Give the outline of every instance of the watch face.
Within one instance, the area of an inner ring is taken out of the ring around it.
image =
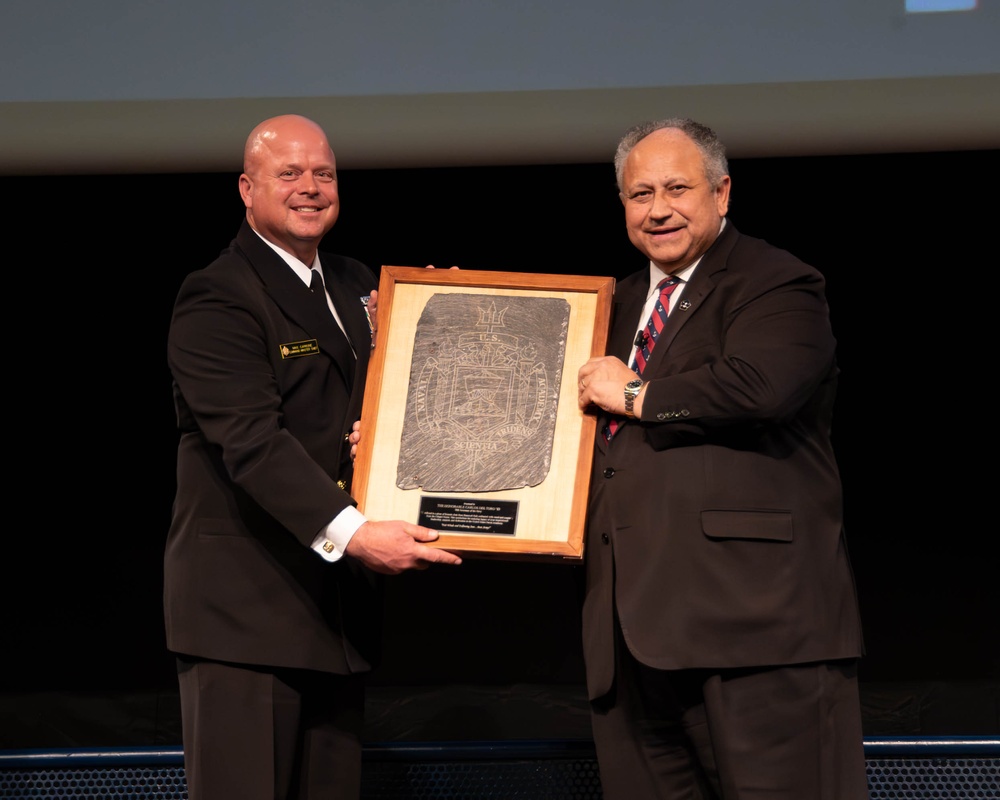
[[[633,407],[643,384],[642,380],[637,378],[628,382],[625,386],[624,392],[625,400],[625,416],[631,419],[635,417]]]

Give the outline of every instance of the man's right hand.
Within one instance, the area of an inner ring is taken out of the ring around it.
[[[423,542],[430,542],[438,539],[438,533],[428,528],[399,520],[385,521],[368,520],[356,531],[345,549],[345,555],[353,557],[374,571],[384,574],[397,574],[409,569],[426,569],[432,562],[457,565],[463,563],[460,557],[448,551],[426,546]]]

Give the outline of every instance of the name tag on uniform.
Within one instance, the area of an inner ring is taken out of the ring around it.
[[[279,349],[281,354],[282,359],[294,358],[319,354],[320,352],[317,339],[308,339],[279,345]]]

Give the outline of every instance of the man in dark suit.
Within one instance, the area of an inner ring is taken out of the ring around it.
[[[629,238],[651,263],[618,284],[608,356],[589,360],[579,371],[581,405],[602,410],[590,500],[583,627],[587,683],[604,794],[607,800],[657,798],[861,800],[867,793],[856,664],[863,650],[854,583],[842,528],[841,485],[829,437],[837,370],[822,275],[790,254],[738,232],[726,216],[731,188],[724,148],[710,129],[692,121],[672,119],[638,125],[620,141],[615,163]]]
[[[233,243],[209,267],[189,274],[178,292],[167,347],[180,434],[176,496],[165,556],[165,616],[168,648],[178,656],[187,785],[191,800],[270,800],[274,798],[358,798],[364,675],[378,656],[380,601],[378,573],[390,574],[435,563],[461,563],[455,555],[423,544],[438,538],[434,531],[408,523],[366,520],[350,499],[352,426],[359,417],[369,355],[376,334],[365,307],[375,276],[360,261],[316,250],[340,212],[334,155],[320,126],[300,116],[280,116],[261,123],[248,137],[239,185],[247,216]]]

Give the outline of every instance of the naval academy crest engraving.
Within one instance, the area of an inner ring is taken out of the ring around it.
[[[416,328],[397,475],[398,488],[453,492],[480,492],[522,488],[541,484],[549,471],[570,312],[569,302],[557,298],[450,293],[433,295],[424,307]]]

